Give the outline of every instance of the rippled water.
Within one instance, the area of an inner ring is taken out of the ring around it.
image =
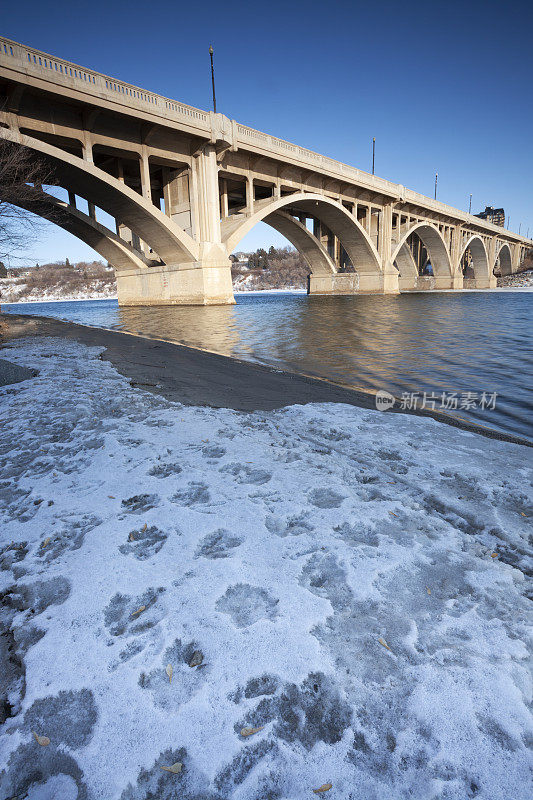
[[[496,409],[458,409],[458,415],[502,430],[533,438],[533,409],[531,401],[533,362],[531,343],[533,294],[515,292],[497,293],[440,293],[385,296],[311,297],[301,294],[240,295],[235,306],[120,308],[113,300],[7,305],[1,309],[17,313],[40,314],[103,327],[113,327],[215,351],[219,353],[328,379],[354,387],[373,390],[385,389],[399,397],[405,392],[459,392],[498,393]]]

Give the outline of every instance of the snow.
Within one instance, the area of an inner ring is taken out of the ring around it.
[[[2,430],[0,471],[2,638],[0,665],[6,696],[0,708],[7,717],[0,742],[0,797],[45,800],[171,800],[299,800],[329,781],[334,787],[324,796],[344,800],[465,800],[525,800],[530,797],[531,677],[528,667],[529,610],[525,577],[532,569],[526,542],[530,515],[531,449],[480,437],[430,420],[325,404],[254,413],[183,406],[133,387],[94,349],[60,339],[26,339],[12,343],[2,356],[40,372],[34,379],[0,389]],[[243,726],[264,727],[246,739],[239,734]],[[202,652],[202,665],[189,667],[194,651]],[[179,775],[160,769],[181,761]],[[31,731],[52,740],[40,747]]]
[[[252,295],[275,294],[299,294],[306,295],[307,291],[301,288],[289,287],[281,289],[246,289],[240,286],[237,290],[237,286],[235,283],[234,290],[234,295]]]
[[[117,299],[116,286],[110,287],[99,281],[92,281],[89,286],[75,293],[66,293],[56,286],[47,291],[37,288],[32,289],[29,294],[22,294],[26,289],[26,284],[20,283],[13,285],[8,285],[9,279],[0,280],[0,305],[16,305],[20,303],[68,302],[73,301],[108,299]]]

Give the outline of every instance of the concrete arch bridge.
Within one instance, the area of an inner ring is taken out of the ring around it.
[[[493,287],[496,273],[509,274],[515,270],[533,244],[529,239],[378,177],[248,127],[219,114],[202,111],[0,37],[0,136],[29,149],[51,166],[55,183],[66,191],[62,201],[36,187],[43,215],[54,209],[53,220],[91,246],[115,267],[121,305],[233,303],[230,255],[256,223],[263,221],[284,235],[303,255],[309,267],[309,293],[315,294],[393,293],[411,291]]]

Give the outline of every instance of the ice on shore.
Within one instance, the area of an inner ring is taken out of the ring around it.
[[[524,800],[531,798],[532,686],[528,648],[532,620],[526,580],[530,575],[531,449],[484,438],[427,420],[327,404],[253,413],[181,406],[133,387],[91,348],[61,339],[15,341],[2,356],[40,373],[33,379],[1,389],[0,488],[0,690],[0,797],[33,800],[300,800],[328,782],[333,787],[322,796],[346,800]],[[247,727],[260,729],[247,737],[240,732]],[[182,763],[179,773],[163,769]],[[33,734],[51,741],[40,745]]]

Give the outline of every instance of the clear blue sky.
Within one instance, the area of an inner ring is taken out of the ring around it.
[[[468,211],[469,194],[473,193],[473,212],[487,205],[504,206],[513,230],[533,231],[533,2],[470,1],[456,2],[335,2],[210,2],[195,3],[92,0],[84,3],[31,1],[4,4],[1,33],[13,39],[200,108],[210,109],[211,93],[208,47],[214,45],[218,110],[249,125],[367,170],[371,168],[371,140],[376,136],[376,173],[432,197],[435,171],[439,173],[439,199]],[[39,240],[32,245],[31,256],[40,262],[68,257],[71,261],[95,256],[90,249],[66,233],[46,225]],[[241,245],[244,250],[284,241],[263,224],[252,231]]]

